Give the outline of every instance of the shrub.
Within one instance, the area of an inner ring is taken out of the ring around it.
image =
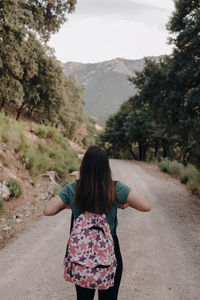
[[[11,193],[10,196],[13,197],[18,197],[20,194],[21,196],[22,190],[20,183],[17,180],[13,178],[9,178],[7,184],[8,187]]]
[[[62,189],[62,185],[61,184],[57,184],[53,189],[53,192],[52,197],[56,196],[61,189]]]
[[[190,180],[189,179],[188,175],[182,175],[180,179],[181,179],[181,183],[186,184],[188,184],[186,183]]]
[[[158,161],[158,165],[161,171],[165,173],[169,173],[169,161],[170,163],[169,159],[165,158],[167,159],[162,159],[159,163]]]
[[[47,130],[41,127],[40,126],[37,130],[37,134],[42,138],[47,138],[48,132],[47,134]]]
[[[198,194],[200,197],[200,173],[193,165],[189,164],[186,167],[182,164],[176,161],[170,161],[167,159],[162,159],[158,164],[161,170],[161,171],[166,172],[180,179],[180,180],[183,184],[187,184],[187,185],[191,190],[193,194]]]
[[[17,121],[7,116],[0,112],[0,141],[6,141],[14,150],[18,155],[23,162],[25,166],[29,171],[31,175],[35,178],[41,173],[49,170],[53,170],[57,171],[59,176],[64,180],[67,178],[69,168],[78,169],[80,161],[77,157],[76,153],[72,150],[63,134],[60,131],[60,130],[53,127],[41,125],[36,124],[32,122],[30,123],[22,121]],[[24,130],[31,130],[38,135],[38,139],[35,141],[24,135]],[[3,167],[9,163],[4,159],[1,159]]]
[[[181,172],[183,171],[184,167],[182,164],[176,161],[173,161],[169,162],[169,174],[170,174],[178,178],[182,177],[181,176]]]
[[[190,180],[187,185],[188,185],[188,186],[192,192],[194,194],[198,194],[199,188],[199,184],[196,184],[198,183],[192,180]]]
[[[70,167],[68,170],[69,173],[72,173],[73,171],[77,171],[77,168],[73,167]]]
[[[0,213],[2,211],[3,207],[3,199],[0,198]]]

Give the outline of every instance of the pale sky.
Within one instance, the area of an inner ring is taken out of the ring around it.
[[[137,59],[146,56],[156,56],[171,53],[172,47],[167,44],[167,40],[169,33],[166,29],[166,24],[174,9],[174,5],[173,0],[77,0],[76,10],[73,14],[69,15],[68,20],[61,28],[59,32],[52,36],[50,40],[49,45],[54,48],[56,57],[63,62],[72,61],[87,63],[90,62],[99,62],[112,59],[119,57],[129,59]]]

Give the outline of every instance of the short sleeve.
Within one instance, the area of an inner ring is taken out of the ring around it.
[[[75,182],[72,182],[66,185],[59,191],[58,195],[63,201],[66,205],[70,205],[73,199],[74,193]]]
[[[117,181],[116,186],[116,191],[118,195],[118,203],[123,204],[125,203],[129,194],[131,190],[131,188],[119,181]]]

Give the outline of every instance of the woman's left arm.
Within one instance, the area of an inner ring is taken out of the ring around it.
[[[55,215],[64,209],[69,208],[70,208],[70,206],[65,204],[61,198],[57,195],[56,196],[52,198],[48,201],[44,207],[43,211],[43,215],[46,216],[51,216]]]

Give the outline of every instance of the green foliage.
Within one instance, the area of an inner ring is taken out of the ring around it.
[[[58,121],[63,125],[63,133],[66,137],[71,138],[73,137],[76,131],[82,122],[85,121],[85,117],[83,113],[83,106],[85,102],[84,103],[83,94],[83,88],[79,86],[78,85],[75,80],[73,76],[70,76],[64,79],[64,93],[63,102],[61,106],[60,107],[57,117]]]
[[[162,172],[168,173],[173,176],[179,179],[183,184],[187,184],[187,186],[191,189],[192,193],[197,194],[200,196],[200,172],[193,166],[189,164],[185,167],[183,164],[176,161],[170,161],[167,157],[166,159],[162,159],[158,164],[158,165]]]
[[[53,193],[52,197],[56,196],[60,190],[61,190],[62,186],[61,184],[57,184],[53,189]],[[65,184],[66,184],[66,183],[65,182]]]
[[[184,168],[182,164],[176,161],[172,161],[171,163],[170,161],[169,168],[169,174],[170,174],[177,178],[181,178],[181,174],[182,174]]]
[[[165,158],[166,159],[161,159],[161,160],[159,163],[158,161],[158,165],[161,171],[165,173],[169,173],[169,162],[170,164],[169,159]]]
[[[181,178],[181,183],[186,184],[187,184],[188,180],[189,182],[189,177],[186,175],[182,175]]]
[[[98,133],[96,128],[95,127],[96,122],[93,118],[89,118],[89,116],[86,120],[87,134],[87,135],[83,140],[83,146],[87,148],[88,147],[95,144],[96,142],[96,138]]]
[[[45,45],[51,34],[57,32],[62,24],[67,20],[67,13],[72,13],[75,8],[76,0],[64,0],[60,1],[48,0],[39,1],[2,0],[0,4],[0,33],[1,37],[0,50],[0,111],[5,105],[10,106],[15,105],[17,112],[17,120],[23,112],[28,117],[33,117],[38,121],[48,123],[54,123],[59,121],[58,115],[61,106],[64,102],[67,89],[66,82],[70,82],[66,78],[60,65],[56,60],[51,49]],[[68,103],[73,101],[68,96]]]
[[[17,180],[13,178],[9,178],[7,182],[7,185],[10,191],[10,195],[11,197],[15,197],[16,198],[22,194],[22,190],[21,185]]]
[[[0,213],[3,209],[3,199],[0,198]]]
[[[142,159],[168,157],[173,160],[177,160],[185,165],[191,163],[200,168],[200,81],[200,60],[199,43],[200,5],[200,1],[178,0],[175,3],[175,11],[172,16],[168,25],[169,30],[176,35],[170,40],[174,47],[172,55],[161,57],[158,62],[148,59],[145,60],[145,64],[143,70],[136,73],[134,77],[130,78],[130,82],[137,88],[137,94],[132,97],[124,104],[128,109],[124,115],[124,106],[122,105],[118,113],[108,119],[105,127],[105,131],[101,137],[103,145],[108,141],[111,145],[109,151],[117,157],[123,150],[125,153],[128,146],[133,158]],[[171,167],[174,174],[179,172],[176,163]],[[181,179],[186,182],[188,177]],[[138,151],[133,150],[137,145]]]
[[[23,136],[21,146],[21,150],[20,152],[27,167],[30,171],[33,176],[37,176],[39,173],[50,170],[54,170],[57,171],[60,177],[66,176],[68,172],[69,167],[76,165],[76,160],[77,160],[76,156],[70,149],[61,133],[57,133],[54,138],[55,139],[45,142],[42,140],[40,140],[36,143],[34,143]]]
[[[0,128],[6,129],[9,133],[10,128],[15,128],[16,135],[19,137],[18,144],[16,145],[14,150],[16,151],[28,170],[29,170],[34,179],[38,174],[49,170],[53,170],[57,171],[59,176],[64,180],[68,175],[68,171],[71,167],[76,170],[79,169],[79,160],[74,152],[68,144],[67,140],[61,132],[57,129],[52,127],[25,122],[15,120],[7,116],[0,112]],[[15,137],[12,135],[7,135],[7,142],[10,146],[11,149],[14,144]],[[25,133],[28,131],[34,133],[37,138],[33,140],[27,137]],[[4,131],[0,129],[0,141]]]

